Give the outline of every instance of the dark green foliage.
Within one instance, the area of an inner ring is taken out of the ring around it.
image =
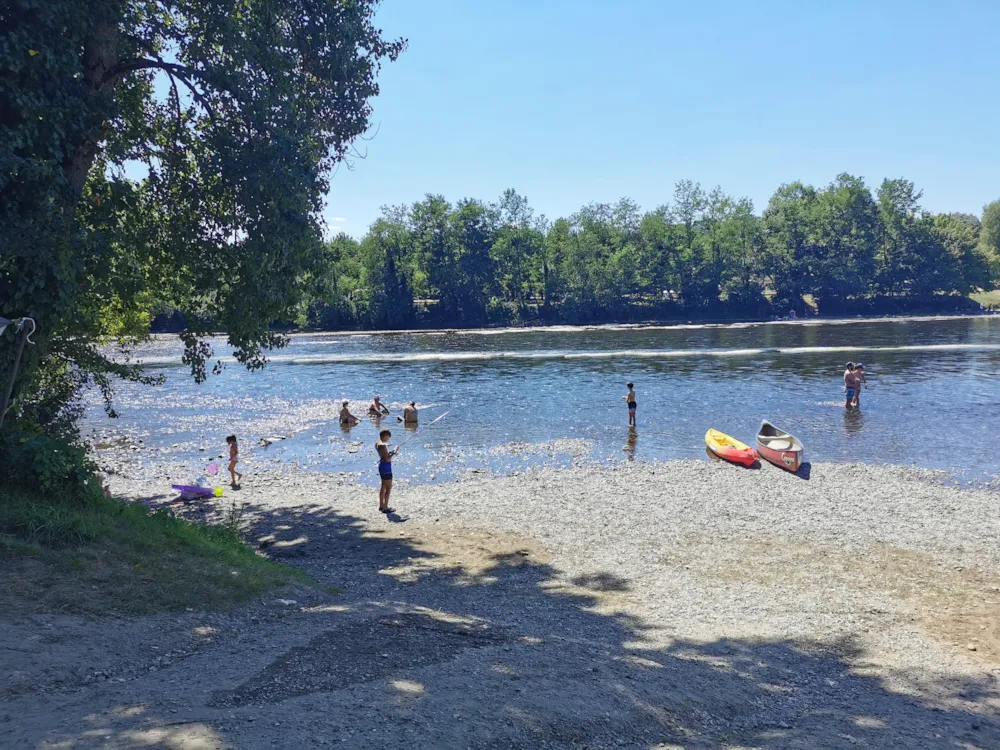
[[[63,437],[56,437],[38,432],[27,433],[6,429],[0,436],[0,486],[7,488],[19,488],[39,491],[45,495],[69,504],[87,505],[101,496],[102,490],[96,477],[97,468],[88,458],[84,449],[73,440]]]
[[[413,297],[410,284],[405,275],[405,259],[410,252],[411,238],[404,228],[386,221],[378,221],[371,229],[359,248],[362,267],[361,287],[366,295],[362,300],[363,318],[368,327],[380,329],[396,329],[404,327],[412,321]]]
[[[509,189],[495,205],[465,200],[454,206],[434,194],[415,204],[387,210],[360,243],[339,236],[327,252],[338,260],[328,266],[325,295],[314,309],[344,311],[336,316],[339,326],[385,327],[502,324],[536,321],[586,323],[680,317],[762,317],[807,312],[806,295],[825,312],[904,311],[909,308],[954,310],[957,303],[947,297],[991,286],[998,273],[1000,230],[1000,201],[985,212],[998,231],[980,238],[980,220],[966,214],[930,215],[922,210],[912,182],[886,179],[875,197],[861,179],[844,174],[821,190],[797,182],[779,187],[760,217],[748,199],[734,199],[717,188],[707,193],[690,180],[677,183],[673,203],[644,214],[626,198],[615,204],[592,204],[551,224],[535,216],[526,199]]]
[[[0,309],[4,317],[32,316],[38,322],[37,346],[28,347],[9,420],[41,426],[60,418],[80,385],[91,379],[110,394],[111,376],[141,378],[138,367],[112,363],[97,345],[111,339],[127,347],[146,334],[157,308],[181,312],[188,361],[196,378],[203,378],[213,352],[202,340],[213,329],[225,329],[238,360],[252,368],[261,367],[266,350],[284,342],[270,327],[275,320],[303,319],[316,272],[324,263],[319,217],[331,167],[345,157],[352,141],[367,130],[380,64],[399,55],[404,42],[384,40],[372,22],[377,0],[193,0],[181,3],[153,3],[131,0],[11,0],[0,5]],[[10,364],[13,331],[0,340],[0,373]]]
[[[989,278],[993,285],[1000,285],[1000,199],[986,205],[983,210],[981,226],[982,228],[980,242],[978,250],[986,274]]]

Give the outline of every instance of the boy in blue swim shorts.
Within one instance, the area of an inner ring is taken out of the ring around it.
[[[848,362],[844,374],[844,383],[846,399],[845,402],[845,408],[850,408],[855,397],[857,382],[857,377],[855,373],[855,366],[853,362]]]
[[[388,514],[394,510],[389,505],[389,499],[392,486],[392,457],[398,453],[398,447],[391,450],[388,442],[391,437],[391,432],[387,429],[382,429],[379,434],[379,439],[376,443],[376,449],[379,459],[378,470],[381,481],[379,496],[379,512]]]
[[[629,421],[629,426],[635,426],[636,422],[636,412],[637,406],[636,395],[634,389],[634,384],[628,381],[627,385],[628,391],[627,395],[623,397],[626,401],[628,409]]]

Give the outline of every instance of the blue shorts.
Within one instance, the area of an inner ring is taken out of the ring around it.
[[[378,468],[378,472],[380,476],[383,480],[391,480],[393,477],[392,470],[392,466],[391,462],[379,462]]]
[[[854,387],[848,387],[844,390],[846,390],[846,400],[848,401],[853,400],[856,391]]]
[[[628,411],[631,413],[635,412],[637,407],[637,403],[635,402],[630,402],[632,403],[628,403]]]

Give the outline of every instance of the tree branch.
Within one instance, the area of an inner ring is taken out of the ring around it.
[[[170,74],[171,93],[171,97],[174,101],[177,131],[176,139],[180,139],[180,134],[183,129],[183,119],[178,89],[176,84],[176,80],[174,76]]]
[[[204,94],[195,87],[189,78],[197,76],[197,71],[187,66],[167,62],[161,59],[140,58],[120,63],[107,71],[101,79],[102,86],[127,73],[147,69],[156,69],[164,71],[174,79],[179,80],[190,90],[196,102],[204,108],[212,120],[216,119],[214,110]]]

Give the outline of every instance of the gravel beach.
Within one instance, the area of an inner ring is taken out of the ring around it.
[[[767,465],[750,470],[716,462],[681,461],[555,470],[394,489],[391,516],[377,514],[377,492],[348,476],[301,473],[248,475],[241,490],[211,503],[172,507],[196,519],[217,516],[234,500],[246,506],[246,537],[270,556],[303,568],[325,587],[283,591],[242,611],[133,618],[99,625],[84,618],[45,615],[9,619],[3,644],[19,644],[1,685],[0,746],[312,747],[329,744],[363,748],[428,747],[1000,747],[1000,569],[998,491],[950,487],[941,474],[904,468],[816,463],[803,479]],[[116,475],[114,491],[162,505],[161,488]],[[175,657],[155,662],[168,647]]]

